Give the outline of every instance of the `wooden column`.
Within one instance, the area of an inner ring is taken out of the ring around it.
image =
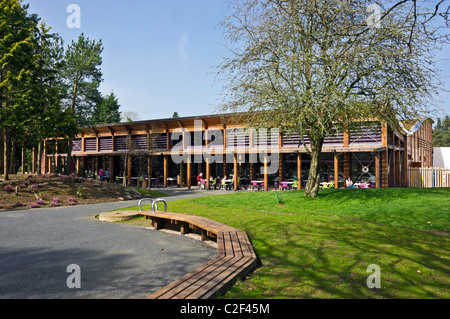
[[[267,191],[268,191],[268,161],[267,154],[264,154],[264,190]]]
[[[168,186],[168,181],[169,167],[169,160],[168,155],[164,155],[164,170],[163,168],[164,174],[164,187],[167,188]]]
[[[182,187],[183,183],[183,161],[181,161],[179,165],[180,165],[179,180],[179,187]]]
[[[210,160],[208,155],[206,158],[206,189],[209,190],[210,188]],[[209,145],[208,137],[208,133],[207,128],[205,131],[205,148],[207,149]],[[206,128],[206,126],[204,127]]]
[[[302,154],[299,152],[297,152],[297,171],[298,185],[297,187],[299,191],[302,187],[302,176],[301,172],[302,168],[302,158],[301,160]]]
[[[128,173],[127,183],[129,187],[131,185],[132,165],[132,156],[130,155],[128,155],[128,170],[127,175]]]
[[[279,186],[282,184],[280,183],[284,181],[284,161],[283,163],[284,157],[282,153],[280,153],[279,156]]]
[[[339,178],[339,155],[336,151],[334,154],[334,174],[335,188],[338,189],[339,187],[339,182],[338,184]]]
[[[408,164],[408,140],[407,136],[405,136],[404,141],[403,163],[402,167],[403,169],[403,187],[408,187]]]
[[[80,157],[77,156],[76,159],[76,167],[77,165],[76,170],[77,174],[81,173],[80,172],[80,168],[81,164],[80,161]]]
[[[188,156],[187,161],[187,185],[188,189],[191,189],[192,180],[191,175],[192,177],[191,168],[191,156]]]
[[[375,172],[376,182],[375,186],[376,188],[380,188],[381,184],[380,175],[380,152],[376,151],[375,154]]]
[[[237,153],[234,153],[234,172],[233,176],[234,188],[235,192],[238,188],[238,168]]]

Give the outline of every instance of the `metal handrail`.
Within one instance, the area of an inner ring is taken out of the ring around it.
[[[167,212],[167,204],[166,200],[160,198],[155,200],[152,203],[152,210],[154,214],[156,213],[155,206],[156,208],[157,210],[157,203],[159,202],[163,202],[164,204],[164,212]]]
[[[139,212],[142,212],[142,208],[141,205],[142,201],[148,200],[151,201],[152,206],[153,204],[153,200],[150,198],[143,198],[145,199],[141,199],[138,204],[139,206]],[[153,206],[152,207],[153,209]]]

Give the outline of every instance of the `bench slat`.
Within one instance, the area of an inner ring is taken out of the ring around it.
[[[216,236],[217,248],[217,257],[202,266],[187,274],[151,295],[146,298],[151,299],[196,299],[200,298],[205,299],[212,298],[222,293],[232,285],[236,280],[255,268],[257,264],[256,254],[246,233],[236,228],[202,217],[164,212],[141,212],[140,214],[158,222],[158,226],[162,227],[162,221],[166,220],[172,224],[186,225],[187,227],[199,229],[204,233],[214,234]],[[184,228],[180,231],[186,231]]]

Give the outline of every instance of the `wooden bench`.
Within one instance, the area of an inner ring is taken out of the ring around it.
[[[222,294],[232,286],[238,278],[242,278],[257,267],[257,258],[249,239],[245,232],[236,228],[202,217],[162,212],[157,211],[156,213],[150,212],[141,212],[140,214],[151,220],[153,225],[156,229],[168,228],[177,229],[185,234],[189,232],[196,232],[201,234],[203,240],[210,238],[216,239],[217,245],[217,257],[202,266],[187,274],[153,294],[147,297],[147,299],[209,299],[214,298]]]

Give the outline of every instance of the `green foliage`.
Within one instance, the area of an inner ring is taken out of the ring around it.
[[[433,130],[433,146],[436,147],[450,147],[450,118],[447,114],[443,119],[439,118],[438,117],[437,122]]]
[[[72,42],[68,47],[65,54],[65,66],[63,74],[68,88],[68,98],[67,103],[75,115],[80,126],[85,126],[89,125],[89,119],[95,106],[101,104],[102,98],[99,89],[100,84],[102,81],[102,74],[101,69],[102,59],[101,55],[103,51],[102,41],[91,40],[81,34],[77,40]]]
[[[106,96],[101,98],[101,102],[95,106],[90,123],[91,125],[104,124],[116,123],[120,122],[121,118],[121,113],[119,110],[120,106],[117,98],[113,92]]]

